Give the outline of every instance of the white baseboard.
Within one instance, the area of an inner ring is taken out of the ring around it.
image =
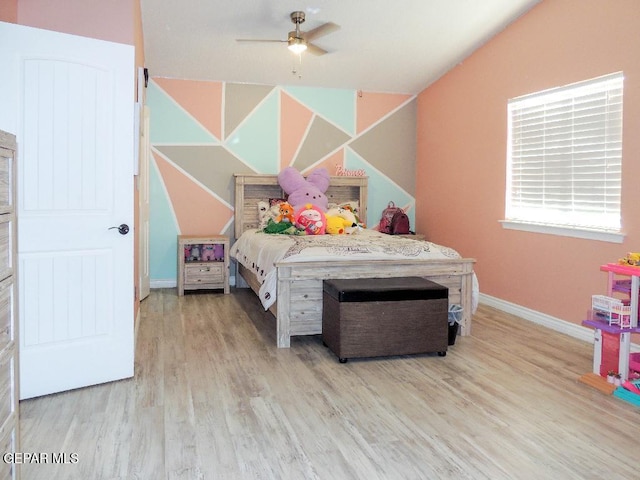
[[[177,280],[175,279],[167,279],[163,280],[151,280],[150,283],[150,288],[153,289],[172,288],[176,288],[177,286]]]
[[[594,343],[594,330],[590,328],[575,324],[519,305],[494,297],[480,293],[479,296],[479,302],[489,306],[532,322],[570,336],[590,343]],[[631,343],[631,352],[640,352],[640,345]]]
[[[161,279],[159,280],[150,280],[150,288],[152,289],[173,288],[177,288],[177,279]],[[235,276],[231,275],[230,278],[230,286],[235,286]]]

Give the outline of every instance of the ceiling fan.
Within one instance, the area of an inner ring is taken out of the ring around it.
[[[310,42],[311,41],[340,29],[340,25],[330,22],[325,23],[307,32],[300,31],[300,25],[305,22],[305,13],[301,11],[295,11],[290,14],[291,21],[295,26],[295,30],[289,32],[286,40],[264,39],[237,39],[238,42],[267,42],[288,43],[288,49],[297,54],[307,51],[315,55],[322,55],[329,52]]]

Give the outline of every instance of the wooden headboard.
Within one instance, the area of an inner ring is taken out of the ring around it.
[[[245,230],[258,228],[259,224],[258,201],[267,201],[271,198],[284,198],[284,193],[278,183],[277,174],[234,174],[235,180],[235,237],[238,238]],[[359,201],[360,210],[359,214],[360,218],[366,221],[368,177],[360,176],[356,177],[338,176],[331,176],[330,185],[326,193],[329,203],[341,203],[355,200]]]

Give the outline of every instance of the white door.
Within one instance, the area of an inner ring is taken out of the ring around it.
[[[133,376],[134,352],[133,336],[134,324],[133,232],[109,228],[133,224],[133,120],[134,48],[129,46],[0,22],[0,62],[3,72],[0,78],[0,128],[16,133],[18,142],[18,235],[20,398],[28,398]]]

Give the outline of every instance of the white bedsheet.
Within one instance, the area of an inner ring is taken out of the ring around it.
[[[261,283],[259,294],[260,300],[266,310],[276,302],[277,271],[274,264],[281,262],[342,261],[404,259],[435,259],[462,258],[456,250],[425,241],[412,241],[403,237],[382,234],[373,230],[360,230],[350,235],[331,235],[301,236],[266,234],[259,230],[248,230],[231,246],[230,256],[255,274]],[[472,302],[474,312],[477,305],[478,285],[474,274]]]

